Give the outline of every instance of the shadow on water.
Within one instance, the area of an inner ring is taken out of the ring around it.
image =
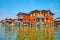
[[[59,34],[60,36],[60,31],[56,30],[54,30],[54,26],[48,26],[44,27],[40,26],[41,27],[33,26],[35,27],[23,26],[25,27],[21,26],[3,26],[5,27],[0,27],[0,40],[59,40],[60,38]]]

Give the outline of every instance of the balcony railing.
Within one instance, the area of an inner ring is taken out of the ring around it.
[[[36,16],[36,18],[44,18],[44,16]]]

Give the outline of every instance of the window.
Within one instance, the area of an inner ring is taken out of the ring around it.
[[[39,13],[36,15],[39,16]]]
[[[35,19],[34,20],[35,22]]]
[[[32,15],[35,16],[35,13]]]
[[[44,21],[46,22],[46,18]]]
[[[46,16],[48,16],[47,12],[45,15]]]
[[[50,20],[47,21],[50,22]]]
[[[33,14],[29,15],[32,16],[32,15]]]
[[[48,20],[48,18],[45,19]]]

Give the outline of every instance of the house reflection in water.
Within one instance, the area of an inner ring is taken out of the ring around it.
[[[51,27],[47,27],[43,28],[45,27],[38,28],[38,26],[35,30],[35,27],[31,28],[29,26],[29,28],[25,30],[21,30],[21,27],[17,32],[17,40],[54,40],[54,27],[53,26]]]

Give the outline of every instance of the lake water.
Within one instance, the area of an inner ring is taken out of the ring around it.
[[[14,26],[0,26],[0,40],[60,40],[60,30],[58,29],[54,29],[54,26],[50,27],[38,27],[34,26],[36,27],[32,27],[24,26],[26,27]]]

